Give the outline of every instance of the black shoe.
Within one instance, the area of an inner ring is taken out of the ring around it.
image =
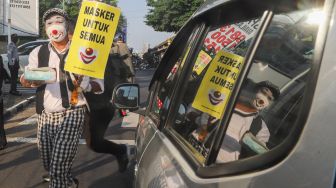
[[[9,93],[16,96],[21,96],[22,94],[20,92],[16,91],[10,91]]]
[[[73,184],[68,188],[78,188],[79,186],[79,182],[77,178],[73,178]]]
[[[5,149],[7,144],[1,144],[0,146],[0,150],[1,150]]]
[[[128,154],[127,149],[128,151],[128,149],[127,145],[123,145],[126,147],[126,152],[123,154],[119,156],[117,156],[117,160],[119,168],[119,172],[121,172],[121,173],[126,171],[127,168],[129,163]]]
[[[50,182],[51,180],[50,176],[47,174],[48,175],[43,175],[42,178],[44,182]]]
[[[2,150],[6,148],[7,142],[6,137],[2,138],[1,136],[0,138],[0,150]]]

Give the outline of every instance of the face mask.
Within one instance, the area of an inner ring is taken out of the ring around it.
[[[64,24],[52,24],[54,25],[50,25],[46,30],[48,36],[50,40],[54,41],[55,42],[60,42],[64,40],[67,35],[67,32]]]

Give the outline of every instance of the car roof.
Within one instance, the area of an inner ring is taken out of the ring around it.
[[[19,48],[32,44],[39,43],[37,44],[49,43],[49,40],[35,40],[37,41],[32,41],[22,44],[19,46],[17,47]]]
[[[236,2],[242,3],[242,5],[247,5],[245,6],[252,7],[256,11],[263,11],[267,9],[271,9],[275,12],[274,13],[293,10],[296,10],[298,6],[297,5],[296,1],[290,0],[206,0],[194,13],[191,17],[191,19],[193,19],[203,14],[219,7],[225,4]],[[310,6],[314,6],[312,2]]]
[[[208,0],[204,2],[197,10],[192,16],[192,18],[196,17],[204,13],[205,12],[206,12],[219,6],[227,2],[234,1],[232,0]]]

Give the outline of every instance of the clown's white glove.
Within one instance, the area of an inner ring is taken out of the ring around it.
[[[86,76],[85,75],[82,79],[81,83],[80,84],[80,88],[85,92],[90,92],[92,89],[92,87],[90,83],[90,77]]]

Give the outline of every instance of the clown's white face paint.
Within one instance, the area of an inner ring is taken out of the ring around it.
[[[274,99],[272,92],[268,89],[268,88],[264,87],[260,89],[259,89],[255,95],[255,98],[251,101],[251,105],[255,108],[259,110],[261,110],[269,106]]]
[[[64,40],[67,35],[66,26],[66,21],[62,16],[56,15],[51,17],[47,20],[46,21],[46,32],[50,40],[56,42],[60,42]]]

